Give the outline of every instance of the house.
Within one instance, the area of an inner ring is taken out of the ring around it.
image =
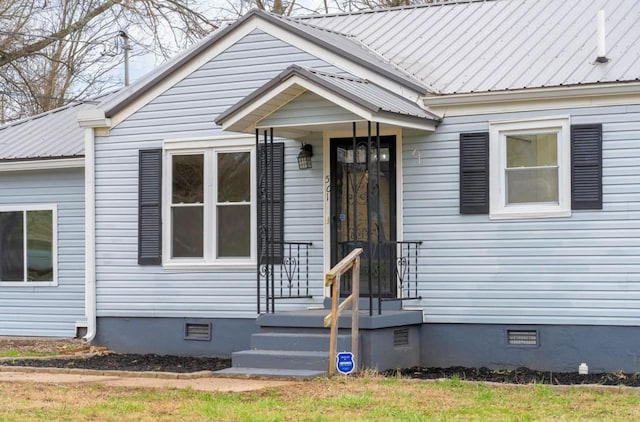
[[[336,15],[287,18],[254,11],[215,33],[136,84],[79,113],[85,141],[86,231],[86,339],[119,351],[203,355],[233,355],[235,369],[257,372],[277,367],[318,368],[308,360],[327,355],[322,321],[329,298],[323,275],[354,248],[364,248],[361,270],[361,355],[363,364],[380,369],[411,365],[517,367],[559,371],[574,370],[584,361],[594,370],[638,371],[640,310],[640,194],[638,135],[640,131],[639,3],[632,1],[486,0],[466,1]],[[348,348],[346,331],[338,340],[341,348]],[[350,278],[345,278],[342,293],[350,293]]]
[[[0,335],[27,336],[74,337],[86,328],[85,307],[85,253],[84,213],[85,197],[84,168],[84,131],[77,125],[77,113],[81,110],[95,107],[91,101],[74,103],[56,110],[0,127],[0,235]]]

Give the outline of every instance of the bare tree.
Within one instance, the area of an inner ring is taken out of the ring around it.
[[[120,56],[106,55],[121,28],[136,34],[141,41],[139,53],[151,51],[166,58],[212,30],[214,26],[198,9],[195,0],[0,0],[0,106],[2,110],[0,117],[3,122],[48,110],[78,99],[93,95],[117,84],[112,69],[120,63]]]

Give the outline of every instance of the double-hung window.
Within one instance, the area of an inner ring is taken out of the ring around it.
[[[56,244],[57,231],[56,224],[56,205],[38,205],[34,206],[12,207],[0,207],[0,284],[5,285],[11,285],[20,286],[28,284],[54,285],[57,281],[56,273],[57,267]]]
[[[569,117],[563,117],[503,122],[492,122],[490,126],[490,218],[562,217],[571,215],[571,187],[570,126]]]
[[[247,146],[193,149],[170,149],[167,154],[167,170],[165,188],[165,209],[164,248],[165,264],[171,265],[187,264],[219,265],[250,264],[255,262],[256,239],[255,232],[255,169],[254,147]]]

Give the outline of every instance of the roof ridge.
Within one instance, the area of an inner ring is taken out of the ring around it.
[[[302,25],[324,32],[331,33],[349,38],[354,40],[354,35],[325,28],[306,22],[300,22],[296,17],[292,16],[285,16],[276,14],[271,12],[266,12],[270,15],[276,18]]]
[[[374,9],[358,10],[349,12],[323,13],[315,13],[307,15],[297,16],[291,16],[290,19],[299,20],[308,19],[312,19],[337,17],[369,14],[386,13],[396,11],[422,9],[426,8],[451,6],[459,4],[505,1],[507,0],[433,0],[429,3],[416,4],[405,6],[400,6]]]
[[[33,115],[28,116],[21,119],[10,122],[0,126],[0,130],[3,130],[7,128],[13,127],[35,120],[54,114],[61,111],[87,103],[89,101],[74,101],[69,103],[62,106]]]
[[[13,127],[57,113],[68,109],[86,104],[94,104],[97,106],[103,98],[115,93],[119,91],[121,88],[107,91],[85,99],[79,100],[73,100],[66,104],[59,107],[26,117],[15,121],[9,122],[0,126],[0,131],[12,127]]]

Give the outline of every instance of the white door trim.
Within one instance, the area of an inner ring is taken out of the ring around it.
[[[328,130],[323,132],[323,225],[323,273],[330,271],[331,259],[331,218],[330,199],[331,195],[330,188],[330,140],[333,138],[341,138],[354,136],[352,131],[334,131]],[[380,132],[380,136],[387,136],[392,135],[396,137],[396,232],[397,241],[403,240],[403,187],[402,132],[402,128],[381,128]],[[356,136],[367,136],[367,128],[366,124],[356,124]],[[324,297],[330,297],[330,289],[324,286]],[[372,133],[376,129],[372,126]]]

